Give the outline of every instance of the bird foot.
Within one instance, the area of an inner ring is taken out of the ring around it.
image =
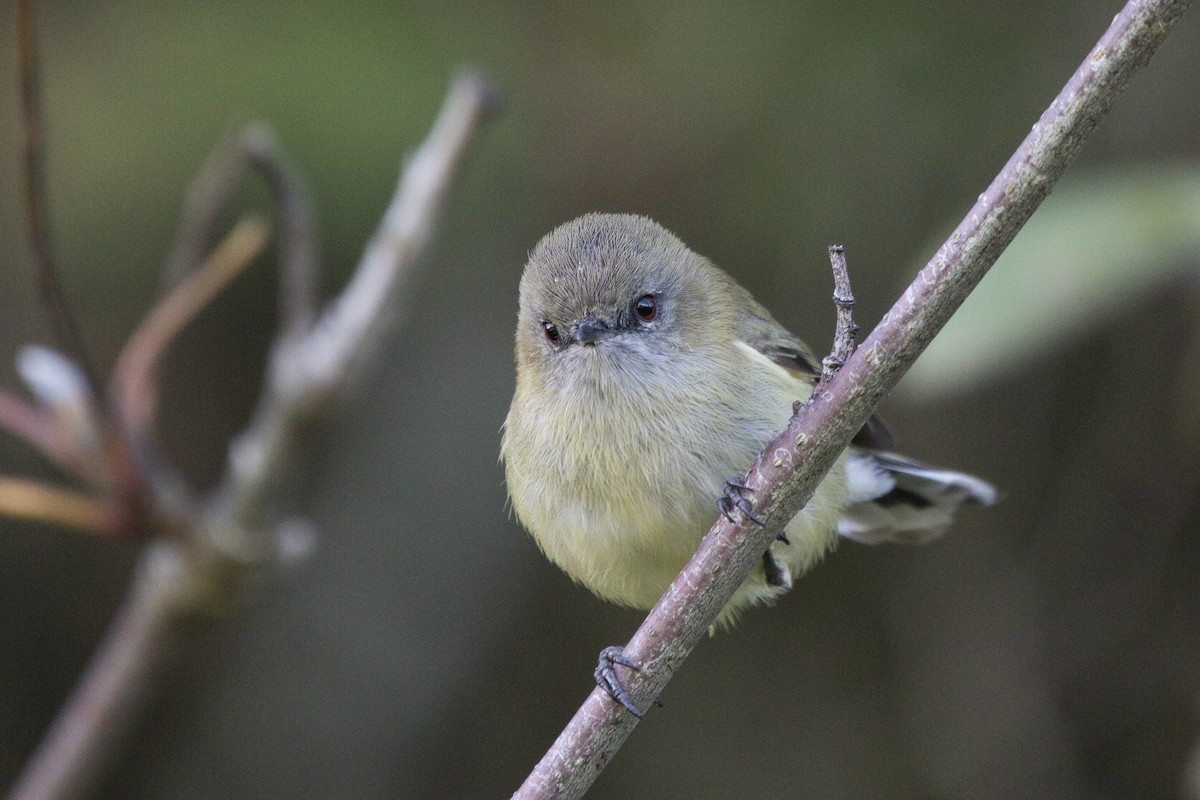
[[[726,493],[720,496],[717,501],[718,507],[725,518],[731,522],[735,522],[732,515],[735,507],[748,518],[760,526],[766,525],[753,511],[751,503],[742,495],[742,491],[754,491],[738,477],[731,477],[726,480]]]
[[[640,671],[640,665],[625,656],[621,646],[610,646],[605,648],[600,652],[597,666],[594,673],[595,682],[636,718],[641,719],[644,715],[634,704],[630,696],[621,683],[615,672],[614,665],[620,665],[636,671]],[[655,705],[659,707],[663,706],[661,699],[656,697],[654,701]]]

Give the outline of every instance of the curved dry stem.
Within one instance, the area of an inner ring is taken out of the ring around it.
[[[162,293],[168,293],[200,263],[211,246],[223,212],[227,209],[245,169],[235,135],[226,133],[208,156],[186,191],[174,238],[164,263]]]
[[[79,366],[86,377],[95,396],[100,397],[101,383],[64,296],[51,246],[45,202],[45,148],[36,34],[36,3],[32,0],[20,0],[18,7],[18,69],[21,91],[21,126],[23,141],[23,182],[27,231],[36,285],[57,343]]]
[[[169,292],[201,262],[247,168],[252,167],[260,173],[277,205],[280,232],[280,307],[284,335],[298,336],[308,329],[314,316],[317,264],[313,206],[306,183],[289,165],[274,135],[265,123],[253,123],[236,133],[224,137],[209,156],[188,189],[175,237],[164,267],[164,292]]]
[[[282,327],[281,336],[297,337],[307,332],[315,315],[316,276],[318,267],[312,204],[307,187],[297,174],[288,167],[275,138],[267,126],[258,124],[246,127],[240,138],[240,152],[261,173],[277,203],[280,228],[280,314]]]
[[[152,426],[157,407],[157,372],[162,357],[169,345],[188,323],[260,254],[267,241],[268,227],[260,218],[242,218],[197,269],[191,272],[160,301],[140,324],[123,347],[114,371],[113,384],[126,431],[136,441]]]
[[[738,516],[737,523],[719,517],[695,554],[623,650],[625,655],[643,667],[628,675],[626,689],[641,708],[659,694],[782,527],[800,510],[846,445],[1036,209],[1134,73],[1144,65],[1189,4],[1187,0],[1134,0],[1128,3],[976,205],[891,310],[816,399],[793,418],[787,429],[767,444],[746,479],[766,515],[767,524],[760,528]],[[581,797],[635,727],[638,722],[599,687],[591,694],[514,797],[524,800]]]

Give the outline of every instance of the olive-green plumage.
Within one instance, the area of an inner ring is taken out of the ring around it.
[[[715,518],[727,478],[742,474],[768,439],[787,424],[794,401],[808,397],[814,379],[813,360],[804,344],[785,329],[735,281],[650,219],[629,215],[590,214],[553,230],[532,251],[521,282],[516,347],[517,387],[504,429],[502,452],[513,510],[550,559],[575,579],[605,599],[640,608],[651,607],[686,562]],[[775,597],[833,546],[841,518],[851,503],[865,503],[898,488],[895,469],[876,466],[860,454],[849,470],[870,485],[862,492],[847,484],[847,457],[840,459],[807,505],[786,527],[790,543],[774,542],[771,553],[786,573],[772,585],[761,566],[739,588],[717,622],[728,623],[746,606]],[[895,463],[962,480],[933,482],[941,489],[956,485],[952,506],[917,498],[942,515],[899,532],[913,539],[938,533],[962,499],[988,500],[989,487],[975,478],[934,470],[888,453]],[[871,520],[855,538],[887,538],[898,527],[889,519],[881,525]]]

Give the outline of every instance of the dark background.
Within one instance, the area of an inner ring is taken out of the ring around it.
[[[511,393],[516,287],[526,253],[549,228],[591,209],[648,213],[739,279],[788,326],[824,351],[833,327],[826,245],[847,245],[861,324],[872,325],[1001,166],[1119,9],[1119,2],[778,2],[746,3],[202,3],[45,4],[41,24],[53,231],[70,300],[103,367],[153,301],[185,186],[221,133],[248,119],[267,119],[311,183],[319,209],[326,295],[342,286],[391,193],[401,156],[423,138],[453,72],[474,63],[503,87],[507,113],[481,138],[454,193],[409,311],[318,448],[299,508],[320,523],[321,543],[307,564],[273,573],[246,604],[201,637],[102,790],[104,798],[507,797],[588,693],[597,650],[629,638],[641,615],[602,604],[551,567],[506,512],[498,433]],[[998,508],[966,513],[947,539],[922,549],[844,545],[775,608],[750,612],[735,632],[704,641],[592,791],[590,797],[1051,798],[1180,798],[1200,728],[1200,603],[1197,231],[1200,227],[1200,17],[1193,10],[1119,102],[1047,208],[1041,233],[1026,232],[926,364],[883,409],[908,454],[985,475],[1005,492]],[[74,682],[122,597],[136,552],[72,532],[3,520],[0,524],[0,787],[9,784]],[[252,409],[274,319],[273,272],[266,260],[244,276],[183,335],[168,357],[160,435],[175,460],[200,487],[217,481],[228,442]],[[11,358],[22,343],[47,340],[22,248],[12,0],[0,13],[0,382],[18,389]],[[0,472],[59,480],[25,445],[0,439]]]

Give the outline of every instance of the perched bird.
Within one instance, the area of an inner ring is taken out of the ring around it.
[[[551,561],[602,598],[635,608],[651,608],[687,561],[717,516],[718,502],[728,513],[738,480],[770,437],[788,424],[794,401],[809,397],[820,368],[808,349],[733,279],[652,220],[641,216],[591,213],[559,227],[543,238],[531,252],[520,285],[520,306],[516,336],[516,389],[503,431],[502,452],[512,509]],[[718,617],[717,626],[729,625],[744,608],[776,598],[835,545],[838,534],[862,542],[925,542],[942,534],[963,502],[991,504],[997,496],[992,485],[966,474],[935,468],[891,452],[890,435],[874,420],[862,430],[753,573],[739,587]]]

